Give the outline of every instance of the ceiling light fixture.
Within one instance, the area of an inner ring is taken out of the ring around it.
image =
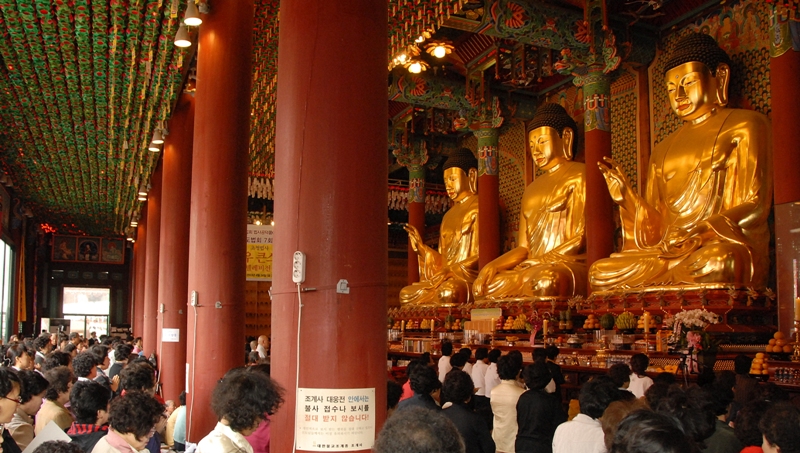
[[[426,52],[433,56],[437,58],[443,58],[448,55],[454,51],[454,47],[451,42],[446,40],[440,41],[432,41],[427,44],[426,48]]]
[[[136,221],[131,221],[130,224],[131,227],[136,227],[138,226],[138,222]]]
[[[159,145],[156,144],[151,142],[148,146],[148,150],[152,152],[156,152],[156,153],[160,151]]]
[[[404,66],[410,73],[414,74],[418,74],[422,72],[427,70],[430,66],[430,65],[424,61],[420,59],[414,59],[408,61]]]
[[[147,199],[147,195],[140,195],[142,194],[138,195],[138,200],[141,201],[146,201]]]
[[[164,140],[162,132],[160,129],[155,129],[151,142],[153,144],[159,145],[164,143]]]
[[[174,45],[178,47],[185,48],[191,46],[191,42],[188,31],[185,25],[181,24],[179,27],[177,32],[175,36]]]
[[[198,9],[194,1],[195,0],[189,0],[184,16],[184,25],[191,26],[195,27],[201,25],[203,21],[202,20],[199,15]]]

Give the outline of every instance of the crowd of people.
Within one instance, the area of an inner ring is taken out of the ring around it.
[[[211,408],[219,419],[216,427],[196,445],[186,441],[186,392],[181,394],[178,403],[163,400],[159,394],[155,359],[142,356],[142,338],[123,338],[90,335],[86,340],[76,333],[68,335],[43,333],[36,338],[22,339],[15,337],[0,352],[5,361],[0,368],[0,419],[3,453],[20,453],[32,443],[39,443],[34,453],[160,453],[164,445],[175,452],[190,451],[201,453],[267,453],[269,449],[269,418],[283,402],[283,389],[269,378],[269,364],[262,363],[230,370],[218,383],[212,395]],[[42,433],[50,429],[53,424],[66,433],[71,442],[35,440]],[[269,340],[258,345],[266,352]]]
[[[566,382],[555,360],[559,352],[555,347],[534,349],[531,365],[523,366],[523,355],[517,350],[504,355],[498,350],[479,348],[475,351],[475,364],[467,368],[473,352],[467,348],[454,352],[448,343],[442,345],[442,357],[436,364],[427,353],[407,367],[408,381],[404,387],[390,380],[388,391],[390,415],[376,442],[376,453],[424,452],[459,453],[800,453],[800,409],[791,403],[786,392],[772,383],[758,384],[749,374],[751,359],[743,355],[736,358],[736,371],[708,372],[698,378],[698,384],[679,385],[672,373],[662,373],[653,378],[647,376],[648,358],[645,354],[632,355],[629,363],[616,363],[603,375],[596,376],[581,385],[579,399],[564,407],[560,387]]]

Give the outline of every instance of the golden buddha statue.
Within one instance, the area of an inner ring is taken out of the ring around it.
[[[448,306],[467,302],[470,298],[471,285],[477,275],[478,257],[478,197],[476,193],[478,161],[469,149],[462,148],[450,155],[444,165],[444,181],[448,196],[454,201],[454,205],[444,214],[441,225],[438,251],[424,244],[424,240],[415,227],[408,225],[404,228],[408,233],[411,247],[418,255],[420,274],[420,282],[404,287],[400,293],[401,304],[435,305]]]
[[[648,163],[646,191],[641,196],[634,191],[622,169],[612,159],[606,159],[609,166],[599,163],[613,199],[619,206],[623,237],[622,251],[594,263],[588,272],[592,290],[612,290],[649,287],[764,287],[767,275],[769,234],[767,219],[770,210],[772,189],[771,156],[771,129],[767,117],[755,111],[727,108],[731,64],[728,56],[709,35],[692,34],[679,41],[668,59],[664,76],[672,109],[686,124],[657,145]]]
[[[473,284],[473,293],[477,299],[540,298],[566,298],[585,293],[586,285],[584,204],[586,199],[585,180],[585,164],[572,161],[577,125],[560,104],[544,104],[538,108],[530,126],[528,136],[532,157],[537,167],[545,172],[528,185],[522,197],[517,247],[485,265]]]

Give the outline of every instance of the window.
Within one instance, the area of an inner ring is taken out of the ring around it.
[[[0,338],[8,338],[11,334],[13,318],[13,314],[11,311],[11,305],[13,285],[14,265],[14,254],[11,248],[7,243],[0,241],[0,276]]]
[[[110,306],[110,288],[84,287],[64,287],[63,291],[62,306],[63,318],[70,320],[70,332],[77,332],[86,337],[92,332],[96,333],[98,337],[108,333],[108,318]]]

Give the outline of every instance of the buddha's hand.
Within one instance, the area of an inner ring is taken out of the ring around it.
[[[417,229],[413,225],[407,224],[404,226],[404,230],[408,233],[409,242],[412,248],[412,250],[418,253],[424,244],[423,240]]]
[[[488,285],[497,273],[497,269],[492,263],[488,263],[482,268],[473,284],[474,293],[478,296],[482,296],[485,295],[488,289]]]
[[[630,182],[622,167],[610,157],[602,157],[607,165],[602,162],[598,162],[598,167],[606,181],[610,194],[613,200],[624,207],[627,203],[632,203],[635,195]]]

